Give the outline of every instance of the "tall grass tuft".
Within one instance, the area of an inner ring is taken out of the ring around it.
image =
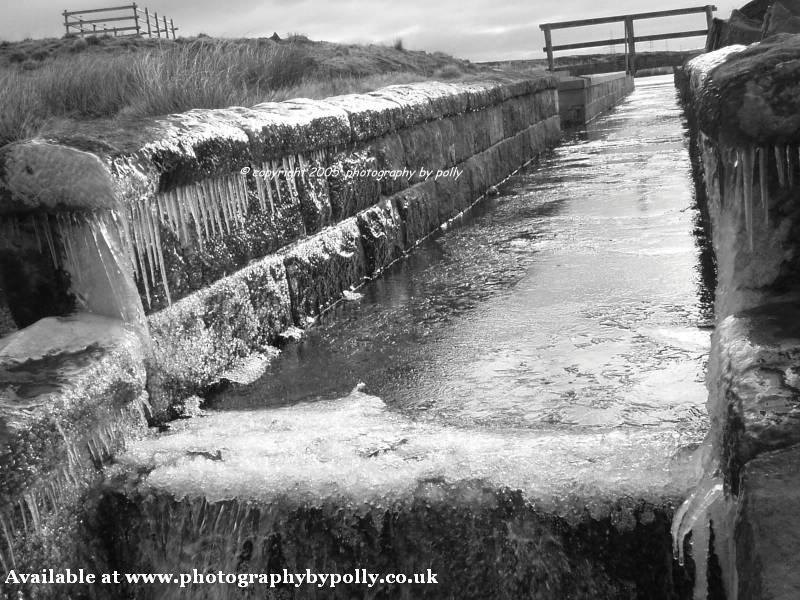
[[[401,51],[403,41],[399,39],[395,49],[379,46],[359,46],[341,47],[324,42],[310,42],[305,36],[295,35],[278,42],[264,38],[249,40],[223,40],[203,37],[153,45],[147,40],[119,40],[102,36],[25,45],[26,52],[9,48],[4,67],[0,62],[0,146],[16,140],[64,130],[64,122],[122,116],[134,118],[170,114],[196,108],[222,108],[230,106],[249,106],[266,101],[279,101],[294,97],[321,98],[337,94],[365,92],[387,85],[425,80],[433,73],[442,80],[467,76],[473,66],[443,55]]]
[[[201,40],[164,49],[155,49],[118,55],[84,54],[68,58],[59,56],[31,71],[16,68],[0,69],[0,145],[33,135],[48,123],[59,118],[81,119],[111,117],[118,115],[149,116],[179,112],[195,108],[215,108],[236,105],[252,105],[269,97],[273,91],[299,84],[314,65],[303,50],[291,44],[239,44]]]

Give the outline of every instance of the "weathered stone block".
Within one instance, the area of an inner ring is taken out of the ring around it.
[[[373,155],[371,148],[366,148],[355,151],[346,151],[335,154],[330,157],[329,162],[331,173],[328,178],[329,197],[332,211],[333,222],[339,222],[374,204],[380,197],[382,184],[378,177],[377,173],[381,167],[377,157]],[[390,160],[397,158],[396,140],[392,140],[389,144]]]
[[[709,371],[709,410],[716,449],[720,456],[727,481],[736,492],[741,469],[749,461],[762,453],[787,447],[800,442],[800,305],[783,303],[763,306],[730,316],[720,323],[714,335]]]
[[[460,86],[442,82],[431,81],[414,84],[415,88],[428,97],[432,105],[434,113],[439,118],[454,115],[462,114],[468,110],[468,95]]]
[[[449,151],[443,148],[440,128],[434,123],[425,123],[415,127],[402,130],[400,134],[405,155],[407,168],[416,174],[410,181],[415,182],[420,180],[421,169],[434,170],[434,172],[446,163],[445,153]]]
[[[255,162],[259,162],[327,147],[348,144],[351,139],[351,127],[347,112],[334,103],[301,99],[284,102],[269,102],[256,105],[250,109],[239,109],[239,125],[248,135],[250,147],[250,154]]]
[[[315,317],[328,306],[340,298],[343,291],[360,284],[366,274],[366,263],[360,237],[360,233],[356,219],[352,217],[280,252],[284,260],[292,305],[292,312],[296,325],[306,325],[306,319]]]
[[[404,127],[405,120],[402,106],[393,99],[371,94],[351,94],[328,98],[325,102],[346,112],[349,119],[351,130],[351,141],[356,142],[369,140]]]
[[[366,264],[366,271],[369,276],[374,276],[400,257],[404,253],[402,224],[399,213],[391,200],[385,199],[374,206],[358,214],[357,218]]]
[[[800,462],[800,447],[795,446],[784,450],[768,453],[749,462],[743,472],[740,497],[741,501],[736,524],[735,541],[737,551],[738,597],[745,599],[774,600],[793,600],[800,596],[800,531],[794,516],[800,513],[800,470],[797,466]]]
[[[402,139],[398,133],[391,133],[369,142],[369,155],[375,159],[374,165],[376,169],[386,172],[395,172],[395,175],[388,175],[380,180],[380,195],[389,196],[409,186],[409,176],[405,174],[397,174],[407,168]],[[374,189],[370,197],[375,198]]]
[[[417,85],[410,84],[408,85],[391,85],[371,93],[368,95],[390,100],[401,106],[403,118],[403,126],[408,128],[418,124],[438,118],[442,116],[438,108],[434,106],[427,94],[420,90]]]
[[[429,180],[417,184],[393,196],[392,198],[403,225],[402,229],[404,248],[408,251],[440,225],[437,190],[434,180]]]

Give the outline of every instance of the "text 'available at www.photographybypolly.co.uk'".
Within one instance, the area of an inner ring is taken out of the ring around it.
[[[376,585],[395,584],[438,584],[437,574],[428,569],[426,573],[417,573],[408,575],[400,573],[378,574],[369,572],[365,569],[359,569],[346,573],[315,573],[308,569],[303,573],[292,573],[285,569],[279,573],[225,573],[221,571],[207,573],[193,569],[191,573],[121,573],[117,571],[97,574],[80,569],[59,571],[52,569],[47,569],[34,573],[26,573],[12,570],[6,575],[5,584],[23,585],[27,584],[46,585],[80,584],[91,585],[149,585],[158,584],[177,585],[183,588],[191,585],[228,584],[244,588],[257,585],[273,588],[282,587],[310,585],[322,588],[334,588],[339,584],[358,585],[365,585],[370,588]]]

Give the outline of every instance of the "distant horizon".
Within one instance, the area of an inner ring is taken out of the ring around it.
[[[223,38],[245,38],[268,37],[276,31],[282,38],[291,33],[302,34],[314,40],[348,44],[391,44],[399,38],[407,50],[438,51],[476,62],[536,59],[543,58],[543,36],[538,24],[621,14],[701,6],[699,2],[670,2],[656,8],[640,0],[621,0],[608,7],[585,0],[543,0],[536,9],[484,0],[461,2],[446,0],[434,6],[422,0],[408,0],[401,5],[383,0],[353,0],[339,7],[316,0],[269,0],[258,5],[240,0],[230,0],[223,5],[215,0],[155,0],[138,4],[173,19],[179,36],[192,37],[202,34]],[[118,0],[78,0],[57,8],[48,0],[33,0],[0,11],[0,40],[8,41],[60,37],[65,33],[61,14],[63,10],[80,10],[122,5]],[[623,37],[622,23],[554,31],[554,44]],[[658,20],[637,21],[637,35],[706,28],[703,14]],[[669,41],[637,44],[638,51],[686,51],[704,46],[700,38],[684,38]],[[727,18],[732,10],[744,3],[724,2],[717,4],[716,17]],[[556,56],[592,53],[607,53],[613,48],[606,46],[582,51],[570,51]]]

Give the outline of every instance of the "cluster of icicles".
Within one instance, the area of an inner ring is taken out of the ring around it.
[[[130,258],[136,275],[143,284],[148,306],[151,302],[151,290],[158,281],[162,283],[168,304],[172,303],[166,272],[160,228],[164,225],[174,232],[180,244],[187,247],[197,244],[201,250],[213,236],[228,234],[242,227],[246,221],[249,210],[249,196],[246,175],[237,174],[202,181],[132,203],[123,219],[124,230],[128,240],[127,246],[133,249]],[[274,219],[276,204],[281,207],[288,200],[295,203],[299,197],[296,177],[307,178],[309,162],[303,155],[297,155],[263,163],[260,173],[272,176],[253,176],[260,210]],[[310,157],[318,164],[324,164],[324,151],[314,151]],[[313,194],[313,186],[306,187]],[[282,198],[288,193],[290,198]]]
[[[23,494],[16,504],[6,513],[0,512],[0,533],[3,537],[4,544],[0,545],[0,565],[6,573],[18,568],[14,551],[14,539],[22,535],[39,534],[43,532],[43,526],[47,515],[57,515],[75,489],[83,487],[82,482],[86,476],[87,466],[75,444],[70,440],[57,422],[56,426],[66,445],[67,464],[56,472],[49,475]],[[110,423],[97,430],[85,444],[95,469],[113,456],[113,449],[120,439],[120,430],[117,424]],[[143,406],[137,404],[134,408],[138,411],[143,419]],[[20,529],[15,529],[14,524],[22,525]]]
[[[673,553],[679,564],[684,565],[685,557],[684,548],[686,537],[691,533],[690,543],[695,570],[693,600],[708,600],[708,559],[711,548],[711,529],[713,525],[714,539],[713,550],[719,562],[722,572],[722,581],[727,600],[736,600],[738,591],[733,534],[735,514],[737,506],[735,499],[725,494],[723,481],[717,461],[713,461],[705,468],[703,477],[693,492],[676,512],[673,518],[671,531],[673,543]],[[706,441],[696,456],[702,459],[708,457],[712,449]]]
[[[236,174],[202,181],[133,202],[110,221],[118,228],[123,251],[136,276],[143,286],[148,306],[152,306],[152,292],[159,282],[163,287],[168,304],[172,303],[164,258],[162,226],[172,231],[182,246],[203,248],[213,237],[230,234],[244,225],[249,214],[250,197],[246,175]],[[50,216],[38,213],[20,217],[11,216],[0,221],[0,247],[12,248],[28,235],[23,231],[32,228],[40,251],[49,253],[56,268],[65,268],[73,275],[80,276],[81,268],[75,274],[69,265],[79,266],[76,238],[88,244],[84,238],[104,234],[104,229],[111,225],[109,219],[93,213],[63,213]],[[299,198],[298,179],[308,182],[310,164],[325,165],[325,153],[321,150],[310,154],[309,158],[300,155],[264,162],[259,175],[253,177],[259,209],[274,220],[277,207],[298,203]],[[303,188],[310,194],[315,194],[315,186],[306,184]],[[78,236],[75,228],[84,228],[91,232]]]
[[[734,175],[727,185],[732,185],[735,202],[743,204],[746,231],[748,236],[750,251],[754,246],[754,217],[755,211],[754,188],[756,165],[758,166],[758,188],[765,226],[769,224],[769,167],[770,157],[774,156],[778,181],[781,188],[793,188],[800,158],[800,147],[777,145],[772,147],[748,147],[744,149],[734,149],[729,151],[728,162],[733,167],[730,172]]]

